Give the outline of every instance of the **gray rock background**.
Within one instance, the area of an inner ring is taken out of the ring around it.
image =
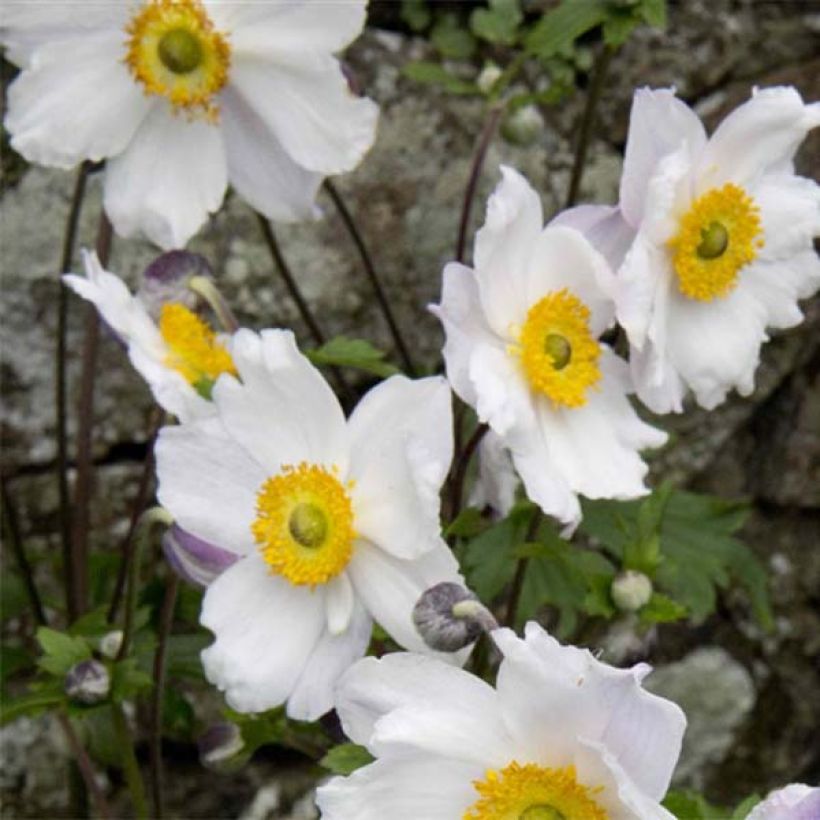
[[[663,630],[654,657],[661,659],[657,688],[681,700],[692,726],[680,770],[681,782],[705,789],[712,800],[730,802],[793,780],[820,781],[820,488],[820,301],[806,303],[804,325],[775,338],[766,348],[755,395],[745,401],[735,397],[711,414],[695,411],[661,422],[677,433],[676,443],[655,462],[653,469],[685,486],[754,502],[754,512],[743,537],[771,567],[778,628],[773,636],[761,635],[742,601],[727,595],[722,612],[697,630],[674,627]],[[359,222],[417,362],[434,367],[443,335],[423,306],[438,298],[442,265],[453,258],[461,200],[484,110],[478,101],[444,95],[400,77],[402,64],[427,55],[425,43],[396,32],[369,30],[347,55],[365,90],[383,107],[377,143],[358,170],[336,181]],[[631,92],[636,85],[673,85],[713,126],[757,85],[795,84],[807,99],[820,100],[820,7],[812,2],[695,0],[671,3],[668,32],[639,31],[613,62],[582,188],[582,201],[615,202]],[[9,175],[0,206],[2,431],[5,479],[48,601],[52,557],[58,555],[53,393],[57,261],[74,176],[38,167]],[[149,393],[112,338],[102,341],[95,404],[95,456],[98,461],[92,519],[96,545],[114,551],[124,531],[153,417]],[[352,245],[329,199],[320,199],[326,217],[316,223],[277,228],[283,250],[327,336],[343,333],[363,337],[390,351],[391,344]],[[234,196],[190,246],[211,260],[221,288],[243,323],[253,327],[289,324],[306,343],[309,338],[274,270],[252,213]],[[261,757],[237,775],[213,779],[188,752],[172,759],[167,777],[171,810],[184,817],[284,817],[313,779],[298,760]],[[45,720],[14,723],[0,738],[4,775],[0,783],[5,817],[56,817],[65,803],[66,783],[58,732]],[[523,171],[542,194],[547,215],[560,208],[572,164],[572,136],[583,101],[583,94],[544,112],[545,125],[533,146],[516,148],[497,138],[488,155],[469,234],[483,219],[483,204],[503,161]],[[116,239],[111,268],[133,283],[156,252],[147,244]],[[76,407],[84,305],[71,297],[69,376],[71,408]],[[82,218],[79,244],[93,245],[100,200],[100,180],[92,179]],[[800,153],[803,174],[820,176],[820,134],[815,133]],[[311,817],[308,797],[293,816]]]

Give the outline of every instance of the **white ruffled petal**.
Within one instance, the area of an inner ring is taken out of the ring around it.
[[[323,177],[298,165],[285,150],[275,135],[234,87],[229,86],[221,94],[223,113],[222,120],[227,158],[228,175],[231,185],[252,207],[273,221],[292,222],[316,217],[318,213],[315,198]]]
[[[337,60],[329,55],[307,51],[296,61],[281,64],[265,55],[236,55],[231,66],[231,82],[267,125],[294,161],[305,169],[327,175],[353,170],[374,141],[379,108],[370,100],[353,96]]]
[[[183,247],[204,223],[209,213],[216,211],[221,205],[227,184],[227,169],[221,128],[202,120],[173,115],[168,104],[164,100],[154,102],[150,112],[143,121],[126,150],[107,164],[104,189],[104,207],[118,234],[130,238],[142,233],[163,249]]]
[[[180,527],[217,546],[242,554],[255,551],[256,547],[251,531],[251,525],[256,516],[256,495],[267,476],[262,466],[251,458],[227,433],[218,419],[214,418],[189,424],[162,428],[155,449],[159,484],[158,499],[172,514]]]
[[[349,421],[351,448],[350,478],[355,482],[351,491],[357,533],[398,558],[413,558],[437,547],[440,539],[440,488],[449,470],[453,452],[451,396],[447,382],[439,376],[413,381],[397,374],[373,388],[359,403]]]
[[[148,112],[151,104],[130,74],[122,59],[124,50],[121,31],[92,31],[73,38],[52,43],[37,50],[35,59],[10,86],[5,126],[12,136],[11,145],[29,161],[62,168],[71,168],[86,159],[97,161],[118,155],[128,146]]]
[[[660,353],[657,347],[650,340],[641,351],[631,347],[629,365],[637,395],[641,402],[655,413],[662,414],[683,412],[683,399],[687,392],[687,387],[669,359]]]
[[[478,448],[478,474],[469,497],[468,505],[480,509],[489,506],[497,518],[504,518],[513,507],[517,488],[519,483],[510,452],[498,435],[490,430],[483,437]]]
[[[324,588],[293,585],[274,573],[260,556],[251,554],[231,566],[208,587],[202,604],[201,623],[215,634],[215,642],[202,652],[202,661],[207,678],[223,692],[230,707],[242,712],[258,712],[273,708],[285,702],[294,690],[323,633],[325,626]]]
[[[752,186],[766,173],[792,173],[792,160],[800,144],[810,130],[820,124],[820,103],[805,106],[799,93],[792,87],[774,87],[755,91],[751,99],[731,112],[722,122],[712,136],[700,157],[696,174],[698,195],[711,188],[731,182],[747,187]]]
[[[343,572],[326,584],[326,601],[327,629],[331,636],[339,635],[347,629],[353,615],[354,607],[356,603],[352,585],[347,575]]]
[[[816,820],[820,815],[820,788],[801,784],[791,784],[772,792],[747,815],[746,820]]]
[[[561,212],[547,225],[551,227],[562,226],[572,228],[582,233],[595,249],[605,257],[613,271],[618,270],[635,237],[635,230],[624,218],[620,209],[613,206],[582,205]]]
[[[813,248],[813,239],[820,234],[820,186],[813,180],[791,175],[770,175],[763,178],[750,193],[760,210],[764,241],[758,258],[765,261],[776,261]]]
[[[231,436],[271,474],[279,473],[284,465],[297,465],[302,462],[338,468],[340,479],[344,479],[348,468],[348,436],[343,413],[337,399],[317,369],[299,352],[292,331],[264,330],[260,335],[248,330],[240,330],[234,335],[231,353],[241,381],[223,375],[214,387],[213,399]]]

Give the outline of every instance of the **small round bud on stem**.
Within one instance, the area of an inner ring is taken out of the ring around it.
[[[104,701],[108,696],[111,686],[110,676],[107,667],[97,660],[89,659],[75,664],[66,675],[64,683],[64,690],[71,700],[86,705],[93,705]]]
[[[442,582],[430,588],[423,593],[413,610],[413,622],[426,644],[433,649],[446,652],[456,651],[474,642],[482,632],[497,628],[498,624],[492,614],[477,598],[473,593],[457,584],[449,582]]]
[[[194,278],[212,278],[212,272],[209,264],[205,258],[199,254],[181,250],[174,250],[159,255],[145,270],[138,291],[138,296],[152,317],[158,319],[163,306],[168,303],[179,303],[193,311],[197,307],[198,296],[189,289],[189,283]]]
[[[538,109],[533,105],[526,105],[512,112],[503,122],[501,128],[501,134],[510,144],[526,147],[532,144],[538,139],[544,128],[544,120]]]
[[[635,612],[647,604],[652,596],[653,588],[651,580],[643,573],[633,570],[627,570],[618,574],[612,582],[610,593],[615,606],[622,612]]]
[[[476,82],[479,89],[485,94],[489,94],[503,73],[500,67],[494,63],[491,62],[486,64],[478,76]]]
[[[222,771],[236,767],[242,762],[241,754],[245,747],[240,728],[236,724],[228,722],[221,722],[210,726],[197,740],[200,761],[204,767],[213,770]]]
[[[99,641],[99,650],[101,654],[108,658],[112,659],[116,658],[121,648],[123,639],[123,630],[112,630],[101,637]]]

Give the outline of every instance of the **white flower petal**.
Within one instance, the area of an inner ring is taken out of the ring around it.
[[[351,92],[337,60],[330,55],[313,52],[301,54],[299,62],[277,63],[266,55],[237,55],[231,66],[231,82],[265,122],[294,161],[306,169],[327,175],[352,170],[374,142],[378,113],[378,107],[369,99],[355,97]]]
[[[354,772],[346,778],[336,777],[317,790],[317,804],[324,820],[422,820],[451,820],[462,817],[467,808],[478,798],[471,781],[481,778],[485,772],[478,765],[464,762],[413,754],[394,759],[379,760]]]
[[[650,341],[640,350],[631,347],[629,364],[638,397],[644,405],[656,413],[663,414],[672,412],[679,413],[683,411],[683,400],[687,391],[686,386],[668,357],[661,354],[654,343]]]
[[[327,627],[315,647],[289,697],[287,704],[287,713],[292,719],[314,721],[333,707],[336,687],[340,677],[353,663],[365,655],[372,633],[372,621],[361,603],[355,600],[349,623],[344,631],[334,635]]]
[[[242,381],[223,375],[214,387],[213,399],[231,436],[272,475],[280,472],[284,464],[296,465],[302,462],[338,468],[341,479],[345,477],[348,466],[348,436],[343,413],[337,399],[317,369],[299,352],[292,331],[266,330],[259,334],[241,329],[234,336],[231,354]]]
[[[764,801],[755,806],[747,816],[745,820],[816,820],[820,815],[820,788],[801,784],[791,784],[769,793]]]
[[[255,551],[256,547],[250,527],[256,516],[256,495],[266,477],[265,470],[232,440],[218,419],[214,418],[189,424],[162,428],[155,447],[159,485],[158,499],[172,514],[180,527],[217,546],[242,554]]]
[[[323,178],[321,174],[306,170],[296,163],[285,150],[275,135],[234,87],[229,86],[220,94],[224,113],[222,121],[227,158],[228,176],[231,184],[250,205],[271,220],[283,222],[293,222],[314,217],[319,213],[314,201]]]
[[[479,297],[477,278],[471,269],[458,263],[450,263],[444,268],[441,301],[440,305],[431,305],[430,310],[443,324],[446,334],[446,340],[443,350],[448,380],[456,394],[467,403],[474,406],[477,400],[474,387],[469,375],[469,363],[474,347],[480,344],[498,345],[501,339],[494,335],[485,318]]]
[[[498,435],[491,430],[484,435],[478,447],[478,474],[470,494],[468,504],[481,510],[486,506],[490,507],[497,518],[504,518],[513,507],[519,480],[515,471],[510,452]]]
[[[501,166],[502,180],[488,200],[484,226],[475,234],[474,265],[479,286],[479,295],[485,316],[493,330],[502,337],[508,337],[511,324],[522,322],[529,307],[526,294],[526,280],[532,246],[542,231],[543,223],[541,203],[538,195],[523,176],[511,168]]]
[[[71,168],[86,158],[97,161],[120,154],[131,141],[149,110],[150,104],[123,62],[123,34],[117,30],[85,31],[82,36],[52,43],[39,49],[31,63],[10,86],[5,126],[12,135],[11,145],[29,161],[62,168]]]
[[[731,112],[722,122],[711,137],[700,158],[697,170],[697,194],[730,181],[745,187],[752,185],[766,173],[792,173],[792,159],[808,131],[820,124],[820,103],[805,105],[797,91],[791,87],[774,87],[755,91],[751,99]]]
[[[557,226],[545,228],[532,245],[528,269],[526,297],[529,308],[549,293],[567,288],[590,309],[590,331],[596,339],[614,320],[614,276],[608,264],[579,231],[568,227]]]
[[[654,90],[643,88],[635,91],[631,111],[625,157],[620,189],[620,207],[627,222],[637,229],[646,214],[652,213],[646,204],[647,186],[656,172],[657,165],[664,156],[683,149],[689,157],[697,156],[706,145],[706,136],[704,128],[696,114],[669,89]]]
[[[451,396],[447,382],[439,376],[413,381],[397,374],[373,388],[359,403],[349,421],[351,455],[350,476],[355,482],[351,491],[354,507],[356,530],[360,535],[396,557],[413,558],[437,547],[440,539],[439,491],[449,469],[453,450]]]
[[[326,601],[327,629],[331,636],[339,635],[347,629],[353,614],[355,602],[355,598],[352,585],[346,573],[342,573],[329,581],[326,585]]]
[[[608,261],[613,271],[617,271],[621,264],[635,237],[635,230],[624,218],[620,209],[612,206],[582,205],[561,212],[547,224],[551,227],[564,226],[580,231],[587,239]]]
[[[371,616],[404,648],[452,660],[454,656],[443,653],[433,653],[423,641],[412,622],[412,610],[423,592],[438,583],[445,581],[463,583],[456,560],[443,540],[432,550],[415,560],[403,560],[396,558],[364,540],[357,540],[354,549],[354,553],[347,570],[358,598],[363,601]]]
[[[252,554],[240,560],[216,579],[206,591],[202,606],[201,623],[215,634],[215,642],[202,652],[202,661],[207,678],[226,694],[227,703],[237,711],[248,712],[264,711],[284,703],[293,691],[322,635],[325,625],[324,589],[293,585],[273,573],[260,555]]]
[[[104,207],[118,233],[126,237],[132,237],[142,233],[159,246],[166,249],[184,246],[205,221],[209,213],[217,210],[221,204],[227,184],[227,169],[221,128],[200,119],[189,120],[185,115],[174,115],[166,101],[154,101],[151,111],[145,118],[124,153],[113,158],[107,163],[104,190]]]
[[[774,261],[786,259],[793,254],[813,249],[813,239],[820,234],[820,186],[813,180],[791,175],[768,175],[750,192],[759,209],[765,241],[759,253],[759,260]]]
[[[498,699],[494,689],[478,677],[431,657],[412,653],[391,653],[379,659],[369,657],[354,665],[341,679],[337,690],[336,707],[346,735],[355,743],[369,747],[377,722],[396,709],[438,706],[463,716],[496,715],[499,709]]]

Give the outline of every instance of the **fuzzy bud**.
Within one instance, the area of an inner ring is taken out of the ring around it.
[[[618,609],[624,612],[636,612],[648,603],[653,593],[652,581],[643,573],[633,570],[627,570],[618,574],[613,581],[610,591],[613,602]]]
[[[196,308],[198,296],[189,289],[189,281],[195,277],[212,278],[212,272],[209,264],[203,255],[181,250],[173,250],[160,255],[148,266],[144,272],[138,292],[138,296],[154,319],[158,319],[163,305],[170,302],[182,304],[192,310]]]
[[[502,71],[499,66],[494,63],[487,63],[477,77],[476,83],[479,89],[485,94],[489,94],[495,84],[502,75]]]
[[[245,747],[240,728],[236,724],[228,722],[222,722],[210,726],[197,740],[200,760],[204,767],[212,770],[223,771],[234,767],[240,764],[242,760],[240,756]]]
[[[99,641],[99,650],[101,654],[110,659],[114,659],[118,654],[122,645],[123,638],[123,634],[122,630],[112,630],[101,637]]]
[[[110,676],[107,667],[97,660],[90,659],[75,664],[66,675],[64,683],[64,690],[71,700],[86,705],[93,705],[104,701],[108,696],[111,686]]]
[[[534,105],[528,105],[516,110],[505,119],[501,127],[502,136],[512,144],[524,147],[531,145],[537,140],[544,128],[544,120],[539,110]]]
[[[442,582],[426,590],[415,605],[412,615],[414,624],[426,644],[431,648],[439,651],[450,652],[456,651],[474,642],[482,632],[498,627],[492,615],[473,593],[457,584],[449,582]]]

